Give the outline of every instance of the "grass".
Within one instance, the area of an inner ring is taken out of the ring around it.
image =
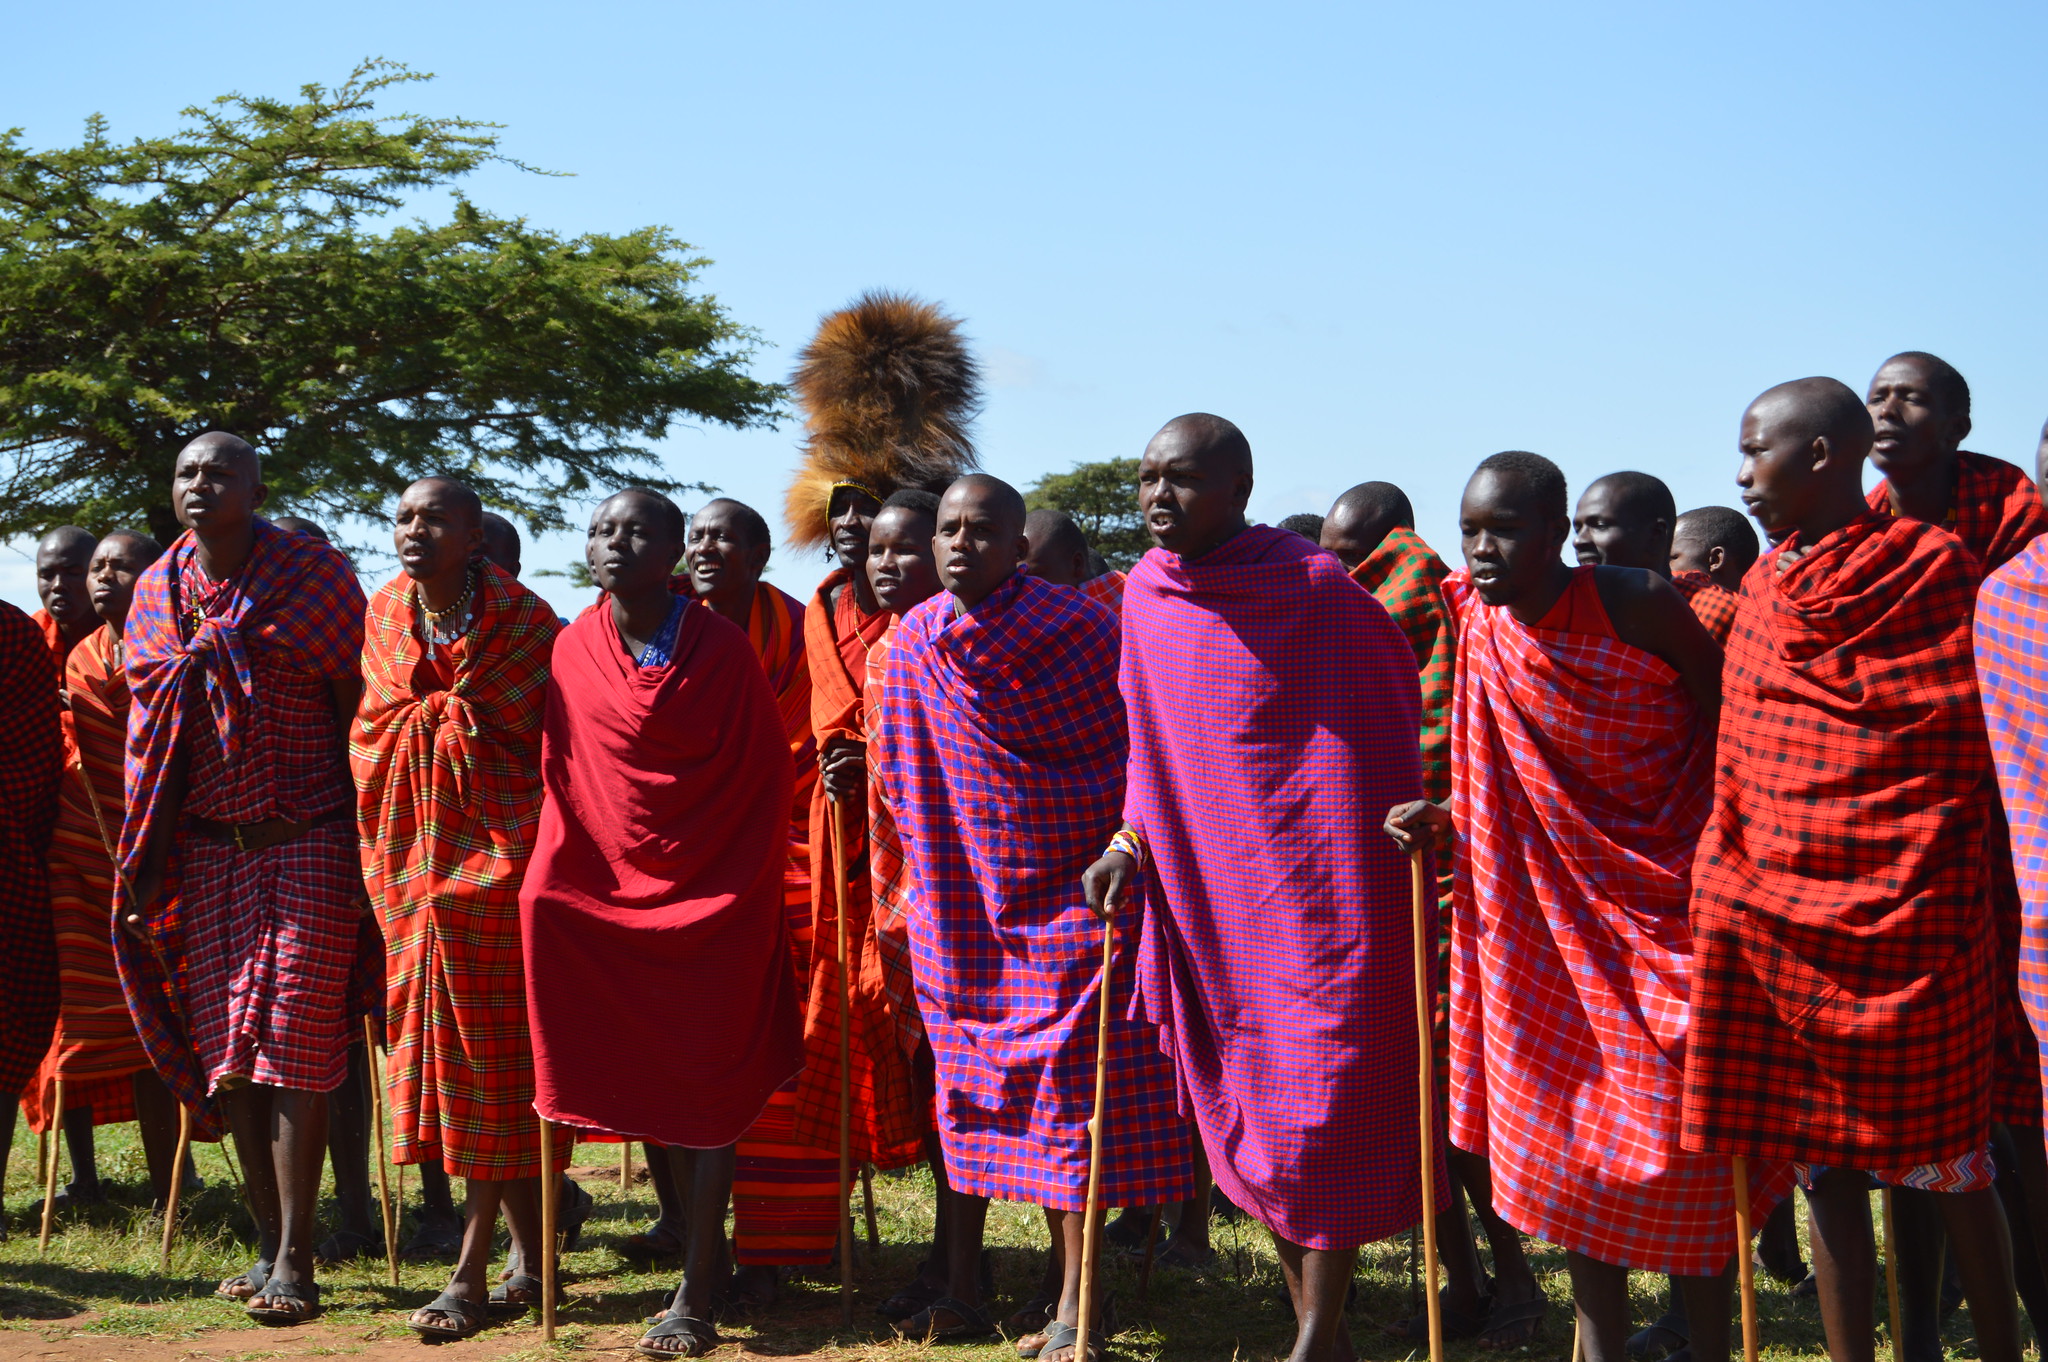
[[[194,1340],[210,1340],[209,1357],[247,1359],[384,1353],[413,1345],[403,1320],[447,1283],[446,1263],[400,1264],[400,1286],[392,1288],[382,1259],[322,1269],[326,1319],[318,1331],[267,1332],[210,1293],[251,1260],[253,1235],[220,1146],[196,1147],[205,1192],[188,1200],[169,1272],[159,1265],[160,1222],[147,1211],[147,1182],[133,1126],[101,1127],[98,1163],[111,1200],[60,1217],[46,1258],[36,1250],[35,1138],[19,1124],[3,1194],[10,1238],[0,1245],[0,1357],[28,1351],[28,1344],[87,1338],[177,1346],[134,1354],[177,1358]],[[1108,1273],[1122,1325],[1115,1353],[1138,1362],[1241,1362],[1286,1356],[1293,1323],[1271,1245],[1254,1225],[1217,1221],[1212,1230],[1217,1262],[1202,1273],[1161,1272],[1140,1304],[1135,1270],[1121,1260]],[[911,1276],[931,1235],[931,1184],[921,1170],[875,1180],[882,1248],[860,1250],[853,1326],[840,1324],[836,1278],[789,1281],[778,1306],[758,1318],[720,1325],[749,1354],[909,1361],[927,1354],[962,1362],[1015,1358],[1008,1342],[934,1348],[898,1338],[874,1313],[874,1305]],[[660,1311],[678,1281],[676,1264],[637,1271],[614,1248],[620,1237],[653,1219],[655,1198],[644,1181],[622,1191],[616,1178],[617,1146],[583,1146],[575,1159],[598,1203],[579,1249],[563,1259],[571,1301],[560,1313],[557,1343],[544,1345],[535,1318],[491,1328],[488,1349],[463,1356],[550,1359],[574,1352],[628,1348],[644,1315]],[[1359,1356],[1374,1362],[1403,1362],[1427,1351],[1387,1336],[1377,1326],[1416,1309],[1406,1237],[1367,1247],[1361,1256],[1353,1334]],[[1031,1294],[1043,1263],[1044,1227],[1036,1208],[999,1203],[991,1208],[987,1232],[996,1263],[998,1318]],[[1758,1275],[1765,1354],[1774,1361],[1825,1358],[1817,1308]],[[1569,1287],[1562,1250],[1532,1243],[1532,1259],[1553,1307],[1541,1339],[1511,1360],[1571,1357]],[[1637,1272],[1630,1283],[1639,1319],[1652,1320],[1661,1308],[1662,1279]],[[1966,1310],[1950,1322],[1949,1356],[1974,1357]],[[1497,1357],[1464,1343],[1451,1343],[1446,1356],[1459,1362]],[[417,1181],[408,1175],[407,1202],[416,1202]]]

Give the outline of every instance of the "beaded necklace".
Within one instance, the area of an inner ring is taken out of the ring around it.
[[[412,600],[420,634],[426,646],[426,660],[437,659],[436,647],[447,648],[465,636],[473,621],[473,613],[470,607],[478,575],[476,566],[472,562],[461,594],[446,610],[436,611],[427,606],[417,586],[413,589]]]
[[[234,579],[232,575],[215,582],[208,579],[199,565],[196,546],[182,566],[179,583],[184,606],[180,613],[188,639],[195,634],[206,619],[210,617],[214,607],[231,593]]]

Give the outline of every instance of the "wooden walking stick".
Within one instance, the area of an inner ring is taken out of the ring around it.
[[[179,1102],[179,1130],[166,1201],[161,1247],[161,1271],[169,1272],[185,1167],[191,1144],[191,1111],[183,1102]]]
[[[63,1145],[62,1134],[65,1109],[65,1081],[59,1077],[54,1080],[53,1108],[46,1114],[46,1121],[49,1126],[49,1155],[45,1177],[45,1200],[43,1204],[40,1229],[39,1255],[46,1255],[54,1218],[54,1200],[60,1154]]]
[[[836,799],[831,801],[831,849],[835,877],[837,954],[839,981],[839,1230],[842,1325],[852,1324],[852,1259],[853,1243],[850,1204],[851,1162],[850,990],[848,959],[847,917],[849,901],[844,808]]]
[[[544,1116],[540,1120],[540,1151],[541,1165],[540,1188],[543,1252],[541,1268],[542,1284],[542,1298],[541,1309],[544,1341],[551,1343],[555,1340],[556,1244],[557,1220],[557,1188],[553,1163],[553,1141],[551,1123]]]
[[[373,1021],[366,1014],[363,1024],[365,1049],[370,1091],[370,1114],[376,1138],[378,1180],[390,1282],[393,1287],[399,1286],[397,1227],[388,1175],[387,1141],[384,1120],[383,1088],[379,1049],[375,1044]]]
[[[1434,1086],[1431,963],[1435,954],[1425,937],[1427,918],[1425,861],[1421,846],[1410,852],[1414,977],[1418,1031],[1420,1160],[1426,1319],[1431,1362],[1441,1362],[1443,1351],[1441,1310],[1438,1294],[1438,1264],[1435,1220],[1434,1157]]]
[[[874,1169],[872,1164],[863,1164],[861,1172],[861,1178],[867,1235],[870,1249],[878,1251],[880,1246],[878,1222],[873,1190],[873,1175]]]
[[[1731,1163],[1736,1213],[1738,1274],[1744,1362],[1759,1362],[1759,1331],[1756,1306],[1754,1267],[1750,1251],[1752,1227],[1750,1188],[1745,1156],[1735,1155]]]
[[[1892,1357],[1896,1359],[1900,1357],[1903,1346],[1900,1299],[1896,1263],[1896,1243],[1893,1213],[1893,1189],[1888,1185],[1882,1189],[1882,1209],[1884,1236],[1886,1287],[1888,1299]]]
[[[1107,1055],[1109,1041],[1112,971],[1115,936],[1114,915],[1104,921],[1103,952],[1093,1110],[1089,1124],[1090,1162],[1084,1212],[1079,1318],[1072,1356],[1079,1362],[1087,1362],[1095,1302],[1095,1284],[1100,1235],[1102,1148],[1106,1105]]]

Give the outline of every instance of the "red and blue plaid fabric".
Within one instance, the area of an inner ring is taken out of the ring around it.
[[[345,559],[328,545],[257,520],[252,554],[240,573],[223,583],[204,583],[194,565],[197,544],[189,531],[139,576],[124,635],[131,700],[125,779],[127,803],[119,849],[127,883],[133,883],[163,808],[164,775],[181,746],[191,753],[185,813],[237,824],[277,817],[302,821],[349,805],[353,792],[329,683],[357,674],[362,641],[364,597]],[[144,1047],[177,1096],[212,1119],[210,1092],[227,1075],[316,1092],[333,1089],[344,1077],[363,894],[353,828],[343,819],[268,850],[244,853],[180,827],[174,838],[162,896],[146,913],[169,980],[152,951],[121,932],[115,939],[117,965]]]
[[[58,699],[58,678],[40,628],[17,608],[0,601],[0,714],[6,714],[5,738],[0,740],[0,867],[0,1101],[24,1090],[50,1045],[59,1009],[59,976],[53,929],[47,854],[57,811],[63,737]]]
[[[1678,1117],[1689,1014],[1691,860],[1710,805],[1715,735],[1671,666],[1617,638],[1528,627],[1506,607],[1486,607],[1460,571],[1446,585],[1458,612],[1457,690],[1452,725],[1454,804],[1462,843],[1453,914],[1453,1144],[1491,1159],[1494,1207],[1511,1225],[1602,1262],[1684,1276],[1714,1275],[1726,1264],[1734,1207],[1727,1160],[1680,1150]],[[1790,1189],[1790,1166],[1760,1162],[1751,1169],[1755,1212],[1761,1216]],[[1595,567],[1577,568],[1572,590],[1597,592]]]
[[[1381,830],[1390,807],[1422,796],[1416,655],[1385,609],[1347,577],[1338,561],[1289,531],[1252,526],[1192,563],[1155,548],[1130,572],[1125,591],[1122,680],[1132,744],[1125,818],[1142,832],[1151,858],[1138,974],[1141,1009],[1178,1067],[1181,1109],[1198,1124],[1217,1183],[1229,1198],[1286,1240],[1313,1249],[1344,1249],[1382,1238],[1419,1220],[1417,1051],[1408,862]]]
[[[939,1128],[949,1180],[960,1191],[1071,1211],[1084,1209],[1089,1171],[1104,928],[1082,901],[1080,878],[1118,828],[1127,747],[1124,714],[1116,689],[1117,629],[1113,614],[1070,588],[1055,587],[1019,572],[962,614],[951,594],[939,594],[905,614],[890,651],[887,688],[875,746],[915,885],[910,927],[917,992],[935,1063]],[[1147,1026],[1118,1016],[1111,1021],[1101,1187],[1105,1205],[1156,1205],[1192,1195],[1192,1148],[1175,1108],[1172,1075]],[[1130,999],[1138,923],[1123,916],[1110,980],[1111,1000]]]
[[[369,604],[363,658],[364,691],[350,743],[363,879],[384,931],[387,985],[386,1023],[396,1162],[438,1160],[450,1175],[501,1181],[539,1174],[539,1145],[517,897],[542,810],[539,752],[550,656],[559,625],[551,606],[489,563],[479,563],[473,622],[440,666],[424,662],[410,579],[400,575],[377,592]]]
[[[2039,538],[1987,579],[1978,593],[1974,629],[1975,666],[2010,837],[2011,856],[2023,909],[2016,961],[2020,994],[2036,1038],[2048,1033],[2048,746],[2041,739],[2048,722],[2048,537]]]
[[[1970,617],[1979,569],[1958,538],[1930,525],[1868,514],[1827,536],[1788,564],[1781,546],[1749,571],[1724,666],[1715,801],[1694,865],[1694,1017],[1684,1099],[1686,1148],[1870,1170],[1935,1163],[1977,1150],[1987,1140],[1999,994],[1990,864],[1983,854],[1996,793],[1970,652]]]

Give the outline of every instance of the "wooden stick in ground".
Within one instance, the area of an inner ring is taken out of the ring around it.
[[[632,1182],[633,1176],[632,1141],[622,1136],[620,1142],[620,1158],[619,1181],[622,1205],[622,1218],[626,1218],[628,1213],[624,1208],[627,1194]]]
[[[1902,1356],[1903,1343],[1902,1320],[1896,1262],[1897,1242],[1894,1231],[1893,1202],[1893,1189],[1886,1185],[1882,1190],[1882,1209],[1884,1236],[1885,1270],[1892,1355],[1895,1360]]]
[[[542,1232],[542,1301],[541,1306],[544,1341],[551,1343],[555,1340],[556,1244],[558,1195],[553,1162],[553,1141],[551,1125],[544,1117],[540,1119],[540,1154],[541,1164],[540,1189]]]
[[[863,1164],[861,1172],[861,1178],[867,1235],[870,1249],[878,1252],[880,1245],[878,1221],[873,1189],[873,1175],[874,1169],[872,1164]]]
[[[377,1172],[390,1283],[394,1287],[399,1285],[397,1226],[388,1174],[387,1142],[384,1122],[382,1069],[372,1019],[366,1015],[363,1022],[366,1064],[370,1091],[370,1116],[376,1140]]]
[[[1412,923],[1416,1014],[1418,1023],[1420,1168],[1426,1318],[1431,1362],[1441,1362],[1443,1351],[1441,1310],[1438,1294],[1438,1264],[1435,1219],[1433,1013],[1432,965],[1435,955],[1433,937],[1426,937],[1428,915],[1425,895],[1428,887],[1423,850],[1419,847],[1410,853]]]
[[[1116,924],[1113,917],[1104,922],[1103,953],[1093,1107],[1089,1124],[1090,1146],[1089,1175],[1085,1200],[1078,1325],[1073,1355],[1077,1362],[1086,1362],[1095,1306],[1097,1262],[1100,1242],[1102,1150],[1106,1109],[1107,1052],[1109,1043],[1112,971]]]
[[[65,1110],[65,1081],[60,1077],[54,1080],[54,1095],[51,1109],[46,1114],[46,1123],[49,1127],[49,1155],[45,1177],[45,1200],[43,1204],[40,1229],[39,1254],[46,1254],[53,1223],[57,1173],[63,1141],[61,1135]]]
[[[191,1110],[179,1101],[179,1131],[164,1213],[164,1225],[161,1243],[161,1268],[166,1274],[169,1270],[182,1189],[184,1169],[191,1142]]]
[[[852,1324],[852,1262],[853,1242],[850,1206],[851,1178],[850,991],[847,926],[849,902],[844,807],[836,800],[831,802],[831,848],[835,879],[837,956],[839,981],[839,1137],[838,1198],[840,1239],[841,1313],[843,1326]]]
[[[1759,1362],[1759,1332],[1756,1305],[1754,1270],[1750,1249],[1752,1230],[1750,1187],[1745,1157],[1738,1155],[1732,1158],[1732,1173],[1736,1215],[1737,1259],[1744,1362]]]

